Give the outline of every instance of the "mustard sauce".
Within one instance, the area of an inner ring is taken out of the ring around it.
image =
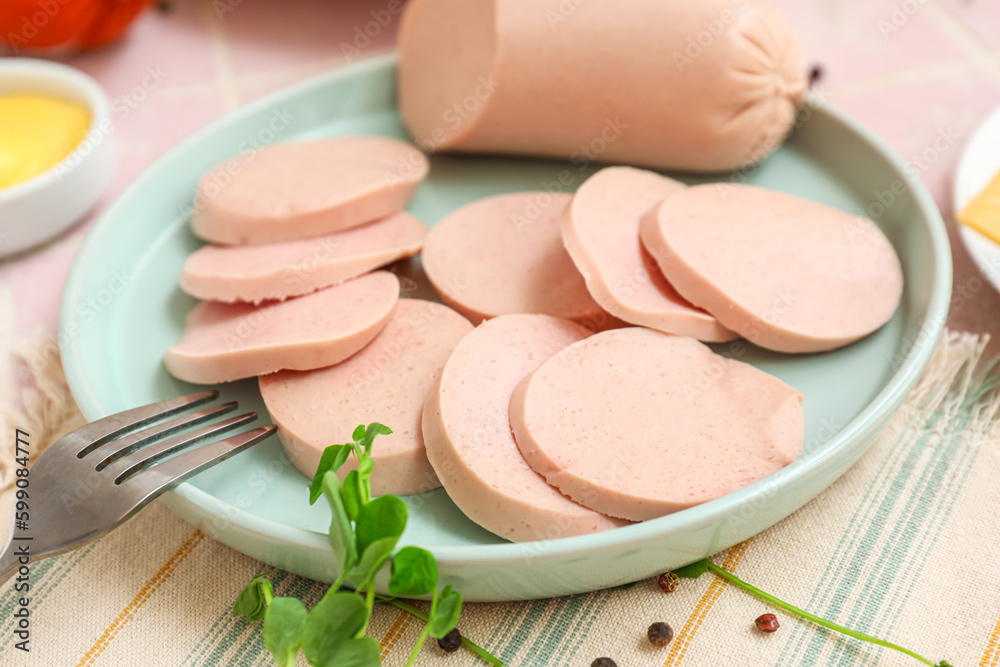
[[[0,190],[17,184],[34,177],[55,166],[69,155],[85,137],[91,123],[91,113],[86,105],[53,95],[32,93],[0,94]]]

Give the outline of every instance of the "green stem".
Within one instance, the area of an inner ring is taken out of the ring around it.
[[[356,635],[356,638],[364,637],[373,614],[374,601],[375,591],[374,582],[369,581],[367,586],[365,600],[368,613],[366,620],[363,626]]]
[[[334,593],[338,592],[346,579],[347,575],[346,567],[338,576],[331,586],[328,590]]]
[[[265,587],[259,586],[258,588],[263,595],[265,599],[265,605],[269,607],[272,601],[273,596],[269,590]]]
[[[427,623],[430,619],[428,615],[404,601],[394,598],[388,598],[383,596],[379,596],[379,601],[396,607],[410,614]],[[495,667],[505,667],[503,662],[475,643],[463,636],[462,643],[464,647]]]
[[[861,632],[855,631],[831,622],[787,603],[743,581],[731,573],[709,561],[707,568],[718,576],[788,612],[830,629],[861,640],[898,651],[914,658],[932,667],[936,667],[941,663],[934,663],[914,652],[903,647]]]
[[[429,625],[425,625],[425,626],[418,639],[406,663],[405,667],[412,667],[422,647],[429,635]]]

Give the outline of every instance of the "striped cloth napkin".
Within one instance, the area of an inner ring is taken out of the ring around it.
[[[895,419],[860,462],[821,496],[776,526],[714,558],[716,563],[763,590],[836,622],[901,644],[937,662],[944,659],[956,667],[995,666],[1000,662],[1000,585],[995,558],[1000,547],[1000,406],[996,375],[980,371],[985,339],[951,332],[942,341],[926,374]],[[30,654],[14,649],[16,595],[7,584],[0,598],[0,665],[271,665],[257,624],[247,627],[229,611],[238,592],[253,575],[271,568],[219,544],[156,503],[120,529],[84,549],[32,565]],[[654,667],[920,665],[915,659],[844,637],[790,617],[708,573],[667,595],[650,579],[632,587],[551,600],[467,605],[460,624],[462,632],[514,667],[587,666],[597,657],[612,657],[620,667]],[[368,631],[381,642],[385,666],[404,665],[421,625],[395,608],[379,607]],[[283,572],[272,576],[277,594],[300,596],[310,605],[320,598],[324,586]],[[430,641],[417,664],[453,667],[480,664],[470,653],[444,654]],[[653,648],[645,638],[647,626],[659,620],[671,624],[676,638],[665,648]],[[767,636],[754,628],[754,618],[775,611],[782,628]],[[51,401],[63,400],[57,382],[42,392]],[[35,410],[35,416],[73,420],[56,410]],[[10,460],[4,460],[1,482],[9,483]],[[7,412],[6,420],[34,417]]]

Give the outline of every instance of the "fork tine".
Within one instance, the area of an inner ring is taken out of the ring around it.
[[[131,487],[132,491],[143,496],[140,506],[194,475],[223,461],[272,435],[276,430],[275,426],[269,425],[250,430],[182,453],[161,463],[150,466],[122,482],[122,487]]]
[[[218,397],[218,391],[213,390],[191,394],[185,396],[149,404],[105,417],[90,423],[70,433],[48,449],[59,452],[62,447],[72,447],[76,455],[81,457],[116,438],[152,423],[213,400]]]
[[[238,407],[238,403],[234,401],[214,406],[164,422],[115,440],[101,448],[98,453],[103,458],[96,466],[96,470],[100,471],[121,458],[153,442],[174,434],[181,430],[195,426],[232,411]]]
[[[254,421],[257,417],[257,413],[251,412],[207,425],[143,448],[119,459],[106,467],[105,474],[118,485],[131,476],[170,455],[197,443],[222,434]]]

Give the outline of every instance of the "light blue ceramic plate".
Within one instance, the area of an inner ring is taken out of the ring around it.
[[[412,519],[403,540],[434,551],[444,577],[472,600],[528,599],[581,592],[631,582],[726,548],[776,523],[825,489],[862,454],[913,387],[943,329],[950,293],[951,262],[945,230],[931,197],[903,170],[901,161],[870,133],[832,110],[817,108],[786,145],[753,172],[735,176],[759,185],[804,196],[849,211],[867,210],[874,214],[901,256],[907,280],[901,308],[885,328],[847,348],[821,355],[786,356],[753,349],[744,359],[782,378],[805,394],[807,443],[801,460],[760,483],[693,509],[606,533],[525,544],[505,543],[463,517],[442,490],[409,499]],[[395,60],[384,58],[336,71],[243,108],[178,145],[143,174],[108,208],[86,239],[69,277],[62,308],[63,360],[72,390],[88,419],[197,389],[170,377],[160,363],[164,350],[178,339],[192,299],[180,291],[176,280],[186,256],[200,244],[188,230],[186,206],[191,202],[199,176],[215,164],[255,144],[348,133],[406,136],[395,105]],[[169,507],[230,546],[269,563],[312,578],[332,580],[336,566],[325,535],[329,514],[322,504],[307,505],[306,478],[288,463],[276,438],[192,479],[164,498]],[[430,177],[412,201],[411,211],[430,225],[460,205],[486,195],[555,185],[562,170],[574,189],[592,172],[564,162],[522,159],[434,156]],[[222,386],[223,396],[265,413],[254,381]],[[880,208],[875,192],[898,190],[906,189],[888,209]]]

